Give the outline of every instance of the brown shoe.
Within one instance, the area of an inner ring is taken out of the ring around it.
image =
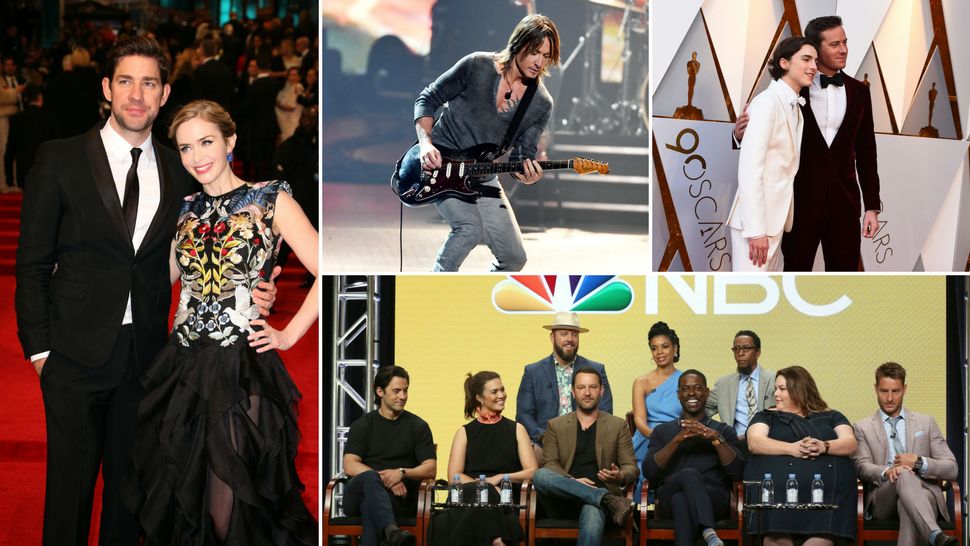
[[[626,520],[630,515],[632,508],[630,501],[626,498],[608,493],[602,499],[600,504],[608,511],[614,524],[621,527],[625,525]]]

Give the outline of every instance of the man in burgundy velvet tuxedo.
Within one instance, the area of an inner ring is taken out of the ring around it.
[[[843,73],[847,56],[847,41],[840,16],[826,16],[811,20],[805,28],[805,37],[816,44],[818,73],[811,86],[801,92],[807,103],[802,107],[805,124],[801,144],[800,165],[794,181],[794,213],[792,230],[784,234],[782,248],[785,271],[810,271],[821,243],[826,271],[857,271],[860,264],[861,237],[872,238],[878,230],[878,214],[880,210],[879,187],[872,110],[869,88],[859,81]],[[748,120],[745,113],[738,119],[734,136],[740,141]],[[859,218],[864,207],[865,211],[860,231]]]

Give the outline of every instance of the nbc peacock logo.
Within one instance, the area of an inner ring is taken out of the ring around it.
[[[492,291],[492,301],[496,309],[505,313],[546,313],[562,311],[604,313],[621,313],[629,308],[633,301],[633,291],[629,284],[613,275],[513,275],[497,284]]]

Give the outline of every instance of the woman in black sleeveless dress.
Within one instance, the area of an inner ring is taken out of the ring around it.
[[[531,478],[538,466],[528,434],[522,425],[502,416],[507,396],[499,374],[489,371],[483,371],[473,375],[469,374],[465,382],[465,416],[474,419],[457,431],[452,446],[448,467],[449,483],[458,475],[463,483],[463,499],[474,499],[479,476],[484,475],[488,484],[489,504],[500,503],[499,485],[506,474],[513,483],[512,504],[518,504],[521,482]],[[518,523],[517,510],[465,510],[458,514],[438,518],[439,524],[432,520],[432,544],[469,545],[515,545],[525,537]]]

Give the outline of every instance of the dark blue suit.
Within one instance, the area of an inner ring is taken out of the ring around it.
[[[526,366],[516,398],[516,421],[523,424],[533,442],[539,443],[538,437],[545,432],[549,420],[559,416],[559,392],[555,369],[556,363],[554,357],[551,355],[539,361]],[[581,368],[591,368],[599,373],[604,390],[598,409],[611,414],[613,409],[612,396],[604,365],[577,355],[574,364],[574,373]],[[575,400],[572,400],[572,410],[576,409]]]

